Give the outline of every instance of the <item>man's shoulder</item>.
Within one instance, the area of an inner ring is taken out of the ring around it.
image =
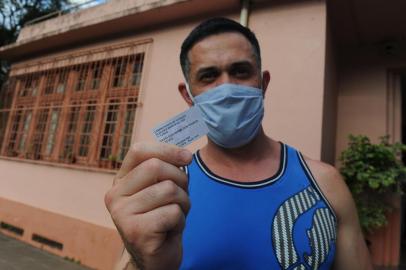
[[[329,164],[316,160],[306,157],[304,158],[318,185],[325,196],[331,205],[337,216],[339,220],[346,215],[347,208],[353,205],[353,200],[348,188],[344,180],[338,170],[333,166]]]
[[[343,181],[341,176],[338,170],[333,166],[327,163],[304,156],[304,158],[305,162],[306,162],[315,178],[324,181],[329,181],[331,185],[332,184],[338,184]]]

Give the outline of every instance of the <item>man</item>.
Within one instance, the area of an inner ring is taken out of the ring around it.
[[[233,21],[223,18],[215,18],[202,23],[191,32],[182,45],[181,65],[187,83],[180,83],[178,88],[180,93],[189,106],[197,105],[209,128],[208,143],[193,156],[189,151],[170,145],[155,143],[137,143],[130,149],[116,178],[114,185],[105,198],[106,205],[131,257],[127,269],[355,269],[372,269],[352,198],[345,184],[336,170],[327,164],[304,157],[294,149],[268,137],[262,129],[263,101],[270,78],[269,71],[261,71],[260,48],[254,34],[248,29]],[[187,165],[185,172],[179,168]]]

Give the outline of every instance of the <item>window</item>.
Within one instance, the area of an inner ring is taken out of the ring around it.
[[[28,134],[31,122],[32,114],[32,112],[30,111],[26,111],[22,122],[23,124],[22,128],[22,132],[20,140],[18,150],[21,151],[19,152],[24,151],[26,144]]]
[[[0,110],[0,149],[2,149],[4,138],[5,132],[6,134],[6,129],[9,118],[9,114],[10,114],[9,110]]]
[[[82,122],[82,126],[79,141],[79,151],[78,155],[82,157],[86,157],[88,154],[92,136],[92,129],[94,122],[96,111],[96,102],[94,101],[89,101],[85,111],[84,118]]]
[[[4,144],[6,130],[12,114],[12,109],[11,111],[13,96],[15,89],[17,80],[15,79],[9,79],[8,81],[4,82],[2,88],[0,92],[0,152]]]
[[[47,123],[48,118],[49,110],[48,108],[44,109],[40,109],[38,112],[37,117],[35,124],[35,127],[32,140],[31,142],[31,146],[32,148],[29,153],[33,159],[41,159],[42,155],[42,148],[45,136],[45,134]]]
[[[16,156],[18,152],[17,151],[16,147],[18,143],[19,137],[21,137],[21,130],[20,126],[22,121],[21,120],[23,112],[21,109],[16,111],[15,112],[12,121],[10,136],[8,144],[8,155],[12,156]]]
[[[92,64],[92,77],[90,83],[90,88],[91,90],[95,90],[99,89],[102,76],[104,67],[104,63],[103,63],[100,61],[97,62]]]
[[[70,108],[67,120],[67,125],[64,138],[62,154],[62,160],[72,163],[75,161],[75,155],[74,150],[76,133],[78,124],[80,108],[81,107],[76,104],[72,104],[74,105]]]
[[[144,57],[144,53],[140,53],[135,55],[132,65],[131,84],[131,85],[135,86],[139,86],[141,81],[141,77],[143,65]]]
[[[64,93],[66,85],[69,72],[69,70],[67,69],[63,69],[59,71],[58,75],[58,79],[56,88],[56,92],[59,93]]]
[[[16,110],[12,119],[12,123],[8,147],[8,154],[11,156],[16,156],[20,151],[24,151],[26,145],[26,141],[30,126],[31,122],[32,112],[30,111],[26,111],[21,108]]]
[[[114,70],[112,82],[112,86],[113,88],[122,87],[124,86],[125,76],[126,75],[127,63],[128,57],[124,58],[120,58],[113,60]]]
[[[111,159],[113,158],[112,153],[112,149],[114,136],[118,118],[119,106],[119,100],[112,99],[114,100],[111,100],[105,115],[104,128],[102,143],[100,157],[102,160],[105,159]]]
[[[130,146],[132,133],[132,129],[134,124],[135,115],[137,103],[135,98],[130,98],[126,107],[124,118],[124,123],[122,127],[122,130],[120,134],[120,141],[118,160],[122,161],[127,153]]]
[[[46,95],[57,93],[59,94],[64,93],[66,85],[67,80],[67,76],[69,72],[67,69],[61,69],[57,70],[51,70],[44,75],[46,79],[44,93]]]
[[[58,123],[59,118],[60,110],[59,108],[56,108],[51,111],[50,120],[48,127],[48,133],[46,147],[45,151],[45,155],[49,156],[51,155],[55,145],[55,140]]]
[[[56,82],[56,73],[52,71],[51,72],[47,74],[46,79],[45,90],[44,92],[47,96],[47,94],[51,94],[54,93],[55,86]]]
[[[23,77],[21,81],[22,85],[20,92],[20,96],[22,97],[31,96],[36,96],[38,91],[39,79],[39,78],[38,74],[28,74]]]
[[[82,65],[79,65],[77,68],[77,78],[75,90],[78,91],[86,90],[85,89],[85,87],[88,74],[88,65],[86,64]]]
[[[1,91],[0,110],[0,155],[26,159],[40,160],[84,166],[92,166],[113,169],[118,168],[130,146],[134,128],[139,89],[144,65],[144,58],[148,43],[141,43],[136,46],[132,45],[128,47],[119,46],[113,51],[110,46],[107,51],[95,50],[94,54],[87,52],[77,56],[68,56],[64,59],[51,61],[61,61],[49,64],[39,63],[35,69],[25,68],[20,72],[13,75],[13,66],[10,77],[5,85],[7,91]],[[41,95],[38,89],[41,85]]]

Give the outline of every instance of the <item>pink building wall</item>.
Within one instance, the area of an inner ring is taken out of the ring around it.
[[[322,126],[323,112],[326,27],[326,12],[325,3],[318,1],[312,1],[281,5],[276,5],[268,10],[262,9],[253,12],[250,22],[250,26],[258,36],[261,45],[263,56],[263,68],[271,71],[271,80],[265,102],[266,114],[264,120],[264,127],[268,134],[277,140],[281,140],[299,149],[306,155],[316,159],[321,159],[322,143]]]
[[[369,46],[364,48],[358,49],[349,48],[340,55],[340,66],[337,119],[337,129],[336,152],[338,157],[340,152],[346,147],[348,134],[361,134],[368,135],[373,141],[377,141],[379,137],[387,134],[390,135],[393,141],[400,141],[400,109],[401,111],[399,76],[406,65],[406,61],[402,61],[400,57],[394,57],[385,54],[383,47],[379,46]]]
[[[86,171],[20,162],[5,160],[0,160],[0,167],[1,174],[0,181],[0,197],[6,199],[19,202],[30,206],[47,210],[47,211],[65,215],[74,218],[110,228],[114,226],[107,212],[104,208],[104,193],[111,187],[113,175],[111,174]]]
[[[401,93],[400,76],[404,71],[406,63],[401,57],[394,57],[386,52],[383,46],[375,45],[357,49],[349,48],[341,53],[340,58],[337,120],[336,159],[347,146],[349,134],[359,135],[360,134],[369,136],[373,142],[378,142],[379,136],[390,135],[392,143],[401,141]],[[371,242],[370,249],[374,265],[389,267],[397,267],[400,259],[400,235],[401,213],[400,196],[392,196],[389,204],[394,208],[388,215],[388,225],[374,232],[368,237]],[[404,56],[404,50],[399,50]]]
[[[87,222],[82,219],[73,218],[63,214],[59,214],[6,199],[0,198],[1,213],[0,214],[0,220],[17,227],[24,229],[23,235],[16,238],[30,244],[36,247],[66,258],[73,259],[94,269],[111,269],[114,267],[116,260],[120,255],[122,250],[122,244],[116,231],[106,227]],[[34,234],[38,236],[43,237],[63,245],[62,249],[49,246],[37,241],[33,241],[32,237]],[[3,229],[2,232],[11,236],[16,237],[16,235]]]

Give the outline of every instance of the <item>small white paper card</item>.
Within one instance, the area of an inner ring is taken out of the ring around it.
[[[203,119],[198,108],[193,106],[185,111],[173,117],[167,121],[156,126],[152,131],[157,140],[161,142],[172,144],[183,147],[189,144],[203,136],[208,133],[208,128]]]

